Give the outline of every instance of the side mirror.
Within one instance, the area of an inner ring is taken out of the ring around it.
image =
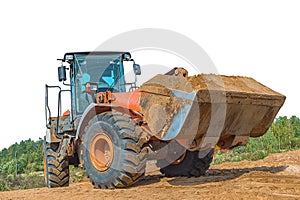
[[[60,82],[62,81],[66,81],[67,80],[66,75],[66,66],[61,66],[59,67],[58,68],[58,78]]]
[[[141,68],[139,64],[133,64],[133,68],[135,75],[141,75]]]

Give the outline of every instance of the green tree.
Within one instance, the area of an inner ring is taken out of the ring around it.
[[[43,140],[41,139],[37,140],[39,141],[34,141],[30,139],[26,140],[22,140],[20,143],[16,143],[12,145],[8,148],[4,148],[0,153],[0,164],[2,167],[2,171],[1,169],[0,174],[15,174],[16,172],[21,173],[26,173],[35,171],[39,171],[43,170],[43,159],[42,148]],[[17,163],[17,168],[16,166]]]

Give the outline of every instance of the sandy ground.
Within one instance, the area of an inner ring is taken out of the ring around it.
[[[198,178],[185,178],[181,177],[171,178],[165,178],[158,172],[149,173],[141,180],[133,186],[127,189],[104,190],[94,189],[87,179],[79,183],[72,184],[66,188],[57,188],[53,189],[43,188],[3,192],[0,193],[0,199],[37,199],[41,200],[46,199],[79,199],[83,200],[92,199],[169,199],[261,199],[300,199],[300,150],[277,154],[273,154],[262,160],[252,162],[246,161],[231,163],[227,163],[212,166],[205,176]]]

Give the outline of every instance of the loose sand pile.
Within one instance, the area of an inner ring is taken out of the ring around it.
[[[210,74],[200,74],[194,76],[188,77],[188,82],[191,84],[194,91],[203,90],[224,90],[228,92],[235,92],[252,93],[270,95],[282,95],[278,93],[269,88],[253,79],[254,78],[239,76],[229,76]]]

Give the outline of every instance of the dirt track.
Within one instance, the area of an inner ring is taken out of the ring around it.
[[[132,187],[127,189],[107,190],[100,190],[94,189],[87,179],[80,183],[72,184],[67,188],[50,189],[44,188],[4,192],[0,192],[0,199],[60,199],[79,199],[83,200],[92,199],[300,199],[300,150],[283,153],[271,155],[263,160],[253,162],[245,161],[234,163],[227,163],[212,166],[205,176],[198,178],[164,178],[157,172],[149,174],[144,178]]]

